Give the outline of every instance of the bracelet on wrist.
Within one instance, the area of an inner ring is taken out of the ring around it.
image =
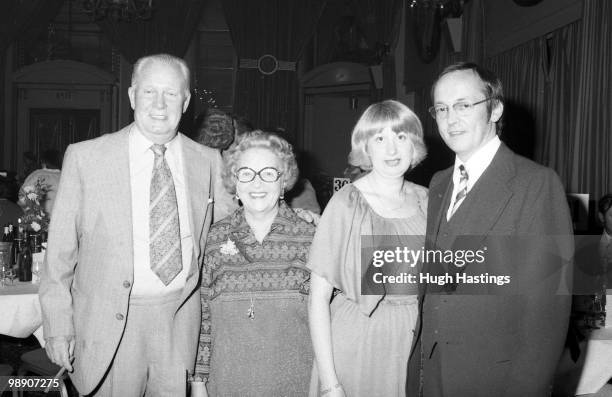
[[[326,395],[327,394],[331,392],[332,390],[337,389],[341,389],[342,387],[340,383],[337,383],[331,387],[324,389],[323,388],[320,392],[320,396]]]

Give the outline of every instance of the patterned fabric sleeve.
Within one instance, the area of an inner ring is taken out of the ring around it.
[[[202,305],[202,319],[196,364],[196,376],[197,376],[207,381],[210,373],[211,341],[211,321],[209,301],[211,294],[212,269],[215,258],[211,253],[207,252],[204,257],[204,261],[202,269],[202,284],[200,290],[200,297]]]

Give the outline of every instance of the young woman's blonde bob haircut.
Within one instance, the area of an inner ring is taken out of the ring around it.
[[[426,157],[426,148],[423,139],[423,131],[421,122],[414,112],[400,102],[393,100],[386,100],[381,102],[370,105],[362,115],[356,124],[353,130],[351,140],[351,151],[349,155],[349,164],[359,167],[365,170],[371,170],[372,165],[366,150],[367,148],[367,142],[370,138],[389,126],[396,133],[403,132],[407,133],[414,147],[413,156],[410,167],[412,169]]]

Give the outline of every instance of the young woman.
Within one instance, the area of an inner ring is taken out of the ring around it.
[[[352,149],[349,159],[350,164],[370,171],[367,175],[346,186],[333,196],[322,216],[312,243],[308,265],[311,271],[311,294],[309,300],[309,316],[311,335],[316,359],[310,384],[310,396],[404,396],[408,360],[417,317],[417,287],[402,290],[400,295],[389,289],[379,295],[361,295],[362,280],[372,268],[361,264],[362,236],[383,236],[389,244],[389,237],[398,245],[419,249],[423,246],[426,221],[427,191],[422,187],[404,180],[404,174],[422,160],[426,154],[421,123],[411,110],[399,102],[389,100],[371,105],[360,118],[352,132]],[[339,291],[330,304],[334,289]]]

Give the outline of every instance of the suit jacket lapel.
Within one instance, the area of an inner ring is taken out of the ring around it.
[[[429,243],[433,244],[432,249],[436,246],[440,225],[443,216],[446,216],[446,209],[444,204],[452,193],[452,174],[453,168],[445,169],[440,176],[429,188],[428,214],[427,219],[427,236]]]
[[[129,258],[129,264],[133,270],[133,237],[132,202],[129,159],[129,132],[132,125],[128,125],[117,133],[112,135],[113,139],[108,141],[108,147],[102,149],[107,155],[108,162],[100,168],[109,174],[109,178],[105,179],[103,186],[100,192],[100,199],[108,203],[110,216],[106,217],[113,236],[120,236],[117,243],[116,249],[121,250],[120,257],[125,258]]]
[[[491,163],[467,195],[466,200],[459,208],[455,214],[462,223],[463,234],[470,235],[477,235],[485,237],[494,227],[512,197],[513,193],[509,187],[510,181],[515,176],[515,171],[512,160],[513,153],[502,143]]]
[[[490,235],[511,198],[513,194],[512,190],[508,187],[515,174],[512,158],[513,153],[502,143],[491,163],[470,191],[453,216],[456,230],[461,230],[461,238],[450,245],[455,249],[472,249],[483,244],[484,240]],[[452,273],[465,273],[470,264],[467,264],[461,268],[451,267]],[[453,288],[457,287],[456,283]]]

